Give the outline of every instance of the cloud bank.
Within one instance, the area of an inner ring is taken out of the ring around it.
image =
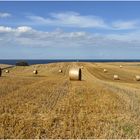
[[[5,20],[5,18],[10,17],[12,14],[0,13],[0,20],[3,26],[0,25],[0,49],[1,47],[0,57],[3,58],[9,57],[14,58],[18,57],[19,58],[37,58],[35,57],[44,58],[124,58],[128,58],[132,57],[135,58],[139,58],[140,44],[140,23],[138,19],[123,21],[124,20],[107,21],[100,17],[92,15],[82,15],[78,13],[74,12],[63,12],[59,13],[51,13],[46,17],[39,16],[33,15],[23,17],[23,20],[18,22],[18,20],[14,18],[9,18]],[[4,24],[8,21],[14,21],[14,25],[10,24]],[[51,29],[51,31],[46,31],[46,29]],[[50,27],[53,26],[53,28]],[[56,28],[59,27],[59,29]]]
[[[111,22],[107,22],[106,20],[101,17],[96,16],[92,15],[81,15],[80,13],[74,12],[62,12],[58,13],[51,13],[50,12],[49,17],[45,18],[45,17],[33,15],[31,16],[27,16],[27,18],[31,20],[33,22],[37,24],[46,25],[54,26],[65,27],[85,28],[97,28],[113,30],[124,30],[135,29],[140,27],[140,21],[138,20],[131,20],[127,21],[119,20]]]
[[[99,34],[95,33],[79,32],[65,32],[61,30],[56,30],[51,32],[36,30],[31,27],[26,26],[22,26],[15,28],[10,27],[0,26],[0,46],[4,46],[2,45],[9,46],[17,46],[40,47],[87,47],[98,47],[98,46],[102,47],[106,47],[110,46],[115,47],[123,47],[127,46],[134,47],[140,47],[140,42],[139,37],[140,39],[140,33],[139,31],[127,33],[119,34]]]
[[[90,27],[103,28],[107,28],[107,26],[104,21],[100,18],[96,16],[83,16],[78,13],[74,12],[66,12],[64,13],[51,13],[50,16],[51,16],[50,18],[46,18],[38,16],[28,16],[28,18],[32,20],[41,24],[52,25],[59,26],[76,27],[86,28]]]

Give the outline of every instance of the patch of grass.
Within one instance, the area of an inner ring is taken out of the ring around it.
[[[132,135],[134,130],[134,126],[132,124],[126,123],[126,124],[122,126],[123,132],[127,135],[131,136]]]

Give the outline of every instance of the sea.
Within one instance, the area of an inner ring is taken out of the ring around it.
[[[22,60],[18,59],[11,59],[13,60],[9,59],[0,59],[0,64],[4,64],[15,65],[17,62],[24,61],[28,62],[29,65],[38,64],[46,64],[50,63],[63,62],[140,62],[140,59],[31,59],[33,60],[29,59],[25,60],[21,59]]]

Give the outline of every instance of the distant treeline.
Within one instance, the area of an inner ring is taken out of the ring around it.
[[[16,62],[16,66],[29,66],[28,62],[24,61],[18,61],[20,62]]]

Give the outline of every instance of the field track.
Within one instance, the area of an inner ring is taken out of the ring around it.
[[[68,63],[58,63],[43,65],[35,65],[27,67],[17,67],[9,68],[10,73],[5,73],[3,69],[3,75],[0,79],[0,138],[140,138],[140,81],[135,81],[135,75],[140,75],[140,63],[87,63],[77,62]],[[74,66],[78,67],[85,66],[82,70],[82,81],[70,81],[68,76],[69,68]],[[120,76],[120,80],[113,80],[113,75],[116,74]],[[39,71],[38,75],[33,75],[32,72],[35,68]],[[107,74],[102,72],[104,68],[108,70]],[[58,69],[62,69],[63,73],[58,73]],[[124,66],[121,69],[119,66],[120,64]]]

